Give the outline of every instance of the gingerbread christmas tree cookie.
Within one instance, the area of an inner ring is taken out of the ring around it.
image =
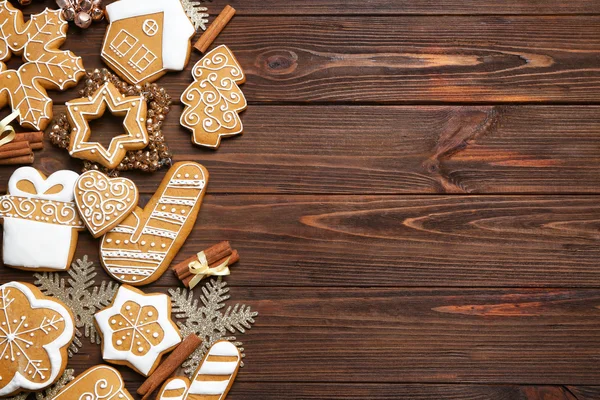
[[[247,108],[247,102],[238,85],[246,81],[245,75],[237,61],[227,46],[221,45],[204,56],[194,67],[192,71],[194,81],[181,96],[181,100],[186,106],[180,120],[182,125],[192,131],[192,142],[198,145],[215,149],[219,147],[221,138],[236,135],[242,133],[243,126],[238,113]]]
[[[191,39],[195,32],[195,28],[185,13],[183,6],[179,0],[121,0],[107,5],[106,14],[110,24],[107,30],[101,54],[104,61],[119,75],[125,80],[132,84],[137,84],[155,81],[168,71],[179,71],[184,69],[188,62],[191,48]]]
[[[127,151],[143,149],[149,143],[149,138],[146,126],[146,119],[147,105],[142,96],[123,96],[112,83],[108,82],[96,91],[93,96],[73,100],[66,103],[68,119],[73,128],[70,140],[69,152],[73,157],[96,162],[108,168],[114,169],[124,157]],[[106,148],[97,142],[88,141],[91,135],[89,121],[102,117],[107,107],[115,115],[124,117],[123,125],[126,132],[111,139],[110,146]]]
[[[21,167],[14,172],[8,183],[8,194],[0,198],[0,215],[3,219],[3,260],[6,265],[17,268],[40,271],[57,270],[65,270],[69,268],[76,247],[79,231],[85,228],[80,218],[73,200],[73,188],[79,175],[72,171],[64,170],[58,171],[47,177],[33,167]]]
[[[99,400],[103,399],[110,400],[134,400],[125,387],[122,376],[116,369],[106,365],[97,365],[85,371],[78,376],[55,396],[50,400]]]
[[[73,317],[71,313],[62,302],[44,295],[33,285],[17,282],[10,282],[0,286],[0,347],[0,397],[16,394],[22,391],[34,391],[46,388],[59,378],[66,366],[67,360],[67,349],[72,342],[75,331]]]
[[[116,295],[111,306],[95,314],[95,318],[98,330],[102,337],[102,349],[103,359],[109,362],[128,366],[145,376],[150,375],[158,365],[163,355],[174,348],[182,340],[179,330],[171,318],[171,303],[169,297],[164,294],[145,294],[141,291],[128,285],[122,285]]]
[[[0,1],[0,108],[8,104],[18,111],[21,125],[38,130],[45,130],[52,117],[52,101],[45,90],[64,90],[75,85],[80,78],[85,76],[81,58],[69,51],[59,50],[66,38],[68,24],[61,15],[61,11],[47,9],[39,14],[32,15],[29,21],[25,24],[22,12],[12,6],[7,0]],[[16,70],[8,70],[5,62],[14,54],[21,55],[24,63]]]

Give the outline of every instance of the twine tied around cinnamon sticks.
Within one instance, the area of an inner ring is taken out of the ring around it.
[[[229,267],[240,259],[238,252],[232,249],[228,241],[224,241],[210,247],[172,267],[173,272],[182,282],[188,288],[193,289],[203,279],[210,276],[223,276],[230,275],[230,271]]]

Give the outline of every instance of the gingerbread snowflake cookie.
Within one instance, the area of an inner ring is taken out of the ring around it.
[[[64,90],[74,86],[85,73],[83,67],[81,58],[69,51],[59,50],[66,38],[68,24],[61,15],[61,10],[46,10],[39,14],[32,15],[29,21],[25,24],[22,12],[12,6],[7,0],[0,1],[0,108],[9,103],[14,110],[18,110],[20,125],[39,130],[45,130],[52,117],[52,101],[45,90]],[[14,54],[22,55],[24,64],[16,70],[7,70],[6,62]]]
[[[14,172],[8,183],[8,194],[0,198],[0,215],[3,219],[3,263],[14,268],[41,271],[69,269],[75,250],[79,231],[85,228],[76,209],[73,197],[74,185],[80,174],[67,170],[58,171],[47,177],[33,167],[21,167]]]
[[[123,96],[110,81],[102,86],[91,97],[72,100],[66,103],[69,122],[73,127],[70,139],[69,153],[73,157],[96,162],[107,168],[114,169],[124,157],[128,150],[141,150],[150,142],[146,125],[147,105],[143,96]],[[124,134],[113,137],[107,149],[98,142],[89,141],[91,134],[89,121],[101,117],[108,106],[113,115],[124,116],[123,126],[125,130]]]
[[[88,229],[95,238],[101,236],[124,220],[133,210],[136,206],[139,198],[138,190],[133,181],[123,177],[110,178],[100,171],[87,171],[80,176],[75,185],[74,195],[77,208]]]
[[[106,365],[98,365],[88,369],[82,373],[66,386],[54,397],[50,400],[99,400],[103,399],[110,400],[133,400],[133,398],[125,388],[124,382],[122,376],[116,369]]]
[[[208,181],[208,172],[202,165],[188,161],[174,164],[169,170],[156,192],[143,209],[138,207],[122,222],[104,235],[100,248],[100,258],[103,266],[112,277],[122,282],[136,286],[148,284],[158,279],[165,271],[187,238],[193,227],[203,199]]]
[[[169,379],[160,390],[157,400],[167,400],[171,399],[184,400],[209,399],[220,400],[225,399],[234,381],[240,366],[241,360],[241,355],[238,348],[229,341],[218,341],[209,349],[202,362],[197,369],[191,382],[185,377],[178,377]]]
[[[221,45],[204,56],[194,67],[192,71],[194,81],[181,96],[181,100],[185,107],[180,119],[181,125],[191,130],[193,143],[202,146],[215,149],[219,147],[222,138],[240,134],[244,129],[238,113],[247,108],[247,102],[238,85],[246,81],[245,75],[233,54],[227,46]]]
[[[106,14],[110,24],[107,30],[101,54],[103,59],[118,75],[131,84],[137,84],[155,81],[168,71],[182,71],[188,63],[191,49],[191,39],[195,32],[195,28],[187,16],[179,0],[122,0],[106,5]]]
[[[65,369],[67,361],[67,350],[73,339],[75,331],[73,316],[62,302],[44,295],[34,285],[18,282],[10,282],[0,286],[0,347],[0,396],[14,395],[22,391],[35,391],[43,389],[56,381]]]
[[[164,294],[145,294],[141,291],[128,285],[121,285],[111,305],[103,310],[95,314],[95,319],[98,330],[102,337],[102,354],[105,361],[117,364],[129,366],[144,376],[150,375],[158,365],[163,355],[171,350],[182,341],[179,330],[171,318],[171,303],[169,297]]]

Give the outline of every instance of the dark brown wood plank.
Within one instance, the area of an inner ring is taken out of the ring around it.
[[[470,15],[483,14],[508,14],[512,15],[525,14],[543,15],[560,14],[598,14],[600,10],[598,3],[593,0],[579,0],[570,2],[565,0],[552,0],[541,2],[522,0],[488,1],[462,0],[372,0],[368,2],[353,0],[309,0],[299,3],[274,0],[251,1],[233,0],[229,3],[237,9],[239,15],[278,15],[327,14],[342,15],[349,14],[366,15],[379,14],[383,15],[390,14],[400,15],[411,14],[428,14],[435,15],[466,14]],[[208,5],[210,13],[214,9],[218,10],[222,2],[215,1]]]
[[[575,396],[577,400],[596,400],[600,399],[600,386],[568,386],[567,389]]]
[[[461,107],[427,106],[356,107],[350,106],[335,106],[323,108],[315,106],[253,106],[244,113],[245,135],[225,140],[218,151],[206,150],[192,145],[189,131],[179,125],[180,106],[175,106],[168,118],[164,132],[177,160],[193,160],[204,164],[211,174],[209,193],[401,194],[415,193],[600,193],[600,107],[544,106],[465,106]],[[76,170],[81,169],[81,161],[70,159],[66,151],[55,149],[47,142],[47,149],[37,154],[36,166],[48,173],[67,166]],[[109,138],[122,132],[118,119],[104,118],[94,122],[94,137]],[[154,192],[165,172],[147,175],[129,174],[144,192]],[[0,190],[5,191],[9,175],[14,168],[1,166]],[[56,113],[64,111],[64,106],[56,106]]]
[[[207,195],[194,230],[174,261],[180,261],[221,240],[230,240],[241,255],[241,262],[235,265],[230,281],[237,286],[302,286],[321,287],[317,291],[336,286],[367,287],[379,286],[392,287],[420,286],[437,287],[600,287],[599,246],[600,204],[595,196],[337,196]],[[97,256],[99,242],[86,233],[81,235],[76,254]],[[155,286],[177,286],[178,282],[172,273],[166,273]],[[2,271],[4,280],[22,279],[27,273],[6,269]]]
[[[225,43],[232,49],[248,76],[243,89],[250,103],[307,103],[340,102],[388,104],[395,103],[424,102],[428,103],[449,102],[486,103],[559,102],[582,103],[597,102],[600,94],[600,71],[597,67],[600,53],[600,16],[408,16],[388,17],[276,16],[265,18],[237,16],[218,38],[215,44]],[[104,30],[99,25],[84,32],[73,29],[65,47],[84,57],[84,63],[88,70],[104,66],[99,56]],[[192,80],[190,71],[199,54],[195,51],[186,71],[168,74],[159,81],[176,99]],[[73,94],[53,94],[54,101],[61,103],[72,98]]]
[[[342,289],[324,288],[317,291],[313,288],[243,288],[231,285],[231,304],[246,303],[260,313],[252,329],[237,337],[245,344],[245,366],[238,375],[237,382],[351,383],[458,383],[551,385],[555,384],[594,385],[600,380],[600,371],[596,368],[600,341],[600,290],[452,289]],[[74,357],[70,364],[79,370],[100,361],[99,346],[86,343],[85,350]],[[140,381],[134,372],[126,368],[121,368],[130,388]],[[571,399],[561,390],[548,390],[563,395],[557,399]],[[288,398],[303,398],[300,393],[290,392]],[[240,394],[243,399],[253,397]]]

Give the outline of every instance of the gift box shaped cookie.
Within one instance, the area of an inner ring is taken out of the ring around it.
[[[74,200],[74,185],[80,174],[66,170],[58,171],[46,178],[42,173],[31,167],[21,167],[14,172],[8,183],[8,194],[0,198],[0,215],[3,219],[3,260],[5,264],[15,268],[40,271],[69,269],[78,238],[78,231],[85,228],[78,214]]]

